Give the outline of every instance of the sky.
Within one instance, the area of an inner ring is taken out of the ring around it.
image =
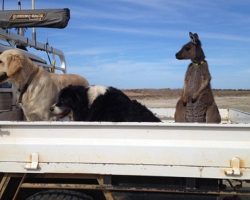
[[[44,42],[48,40],[50,45],[60,49],[64,52],[67,62],[68,73],[77,73],[87,78],[91,85],[100,85],[111,86],[123,89],[142,88],[182,88],[187,67],[190,61],[176,60],[175,55],[183,45],[190,41],[189,32],[195,32],[199,35],[212,78],[211,83],[212,87],[218,89],[250,89],[250,0],[145,0],[40,0],[36,0],[36,8],[70,8],[71,18],[68,25],[65,29],[47,29],[41,28],[37,30],[37,37],[39,41]],[[5,4],[5,9],[17,9],[17,0],[7,0]],[[22,9],[31,8],[31,0],[22,0]]]

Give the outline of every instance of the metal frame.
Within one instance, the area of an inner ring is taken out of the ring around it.
[[[7,175],[9,174],[5,174],[2,179],[0,183],[0,199],[2,199],[2,197],[10,181],[11,177],[9,176]]]
[[[250,162],[249,158],[250,152],[250,124],[189,124],[167,123],[115,123],[61,122],[0,122],[0,152],[9,152],[0,155],[0,171],[12,173],[70,173],[112,175],[132,175],[172,177],[213,178],[222,179],[235,179],[250,180]],[[240,174],[226,174],[235,167],[232,163],[236,157],[239,161],[239,170]]]
[[[56,68],[56,69],[61,70],[65,73],[66,73],[66,63],[64,55],[62,51],[58,49],[52,47],[45,43],[46,44],[38,42],[32,39],[27,38],[27,37],[15,34],[1,28],[0,29],[0,38],[3,40],[14,42],[14,44],[20,44],[31,47],[36,48],[34,49],[39,50],[47,52],[58,56],[60,60],[61,64],[61,66]],[[29,57],[35,61],[37,61],[41,62],[41,66],[44,61],[40,58],[37,56],[28,52],[24,51]],[[4,48],[8,49],[9,48],[7,47]],[[14,48],[12,47],[8,47],[10,48]]]
[[[229,121],[231,121],[233,123],[250,123],[250,113],[245,112],[235,109],[229,109],[228,111],[228,115]]]
[[[131,181],[125,184],[122,181],[115,184],[113,182],[113,176],[107,175],[104,176],[100,175],[78,174],[60,174],[62,175],[54,174],[6,174],[1,181],[5,183],[5,187],[0,190],[2,195],[9,190],[14,191],[12,200],[17,200],[20,196],[20,192],[23,191],[23,192],[32,190],[35,194],[37,190],[57,190],[97,191],[101,191],[106,200],[111,200],[118,199],[119,193],[129,193],[133,192],[140,193],[156,193],[177,195],[184,194],[188,197],[188,195],[211,196],[231,196],[236,195],[244,197],[250,197],[250,189],[247,183],[239,181],[229,182],[226,180],[212,180],[215,185],[211,187],[203,187],[197,183],[197,179],[180,179],[179,182],[176,182],[175,187],[167,182],[172,180],[168,178],[160,185],[153,185],[150,182],[150,176],[147,180],[147,182],[139,182],[135,183]],[[14,188],[6,187],[12,178],[18,178],[19,184]],[[97,183],[88,183],[83,180],[95,180]],[[211,179],[206,182],[211,184]],[[54,179],[58,179],[55,184]],[[2,200],[3,196],[0,196]]]

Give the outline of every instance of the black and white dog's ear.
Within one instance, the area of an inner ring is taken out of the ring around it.
[[[196,45],[198,43],[199,39],[199,37],[197,33],[195,33],[189,32],[189,35],[192,43]]]

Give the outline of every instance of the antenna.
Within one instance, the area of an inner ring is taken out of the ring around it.
[[[22,28],[18,28],[18,34],[22,36],[24,36],[24,29]],[[22,9],[21,6],[21,0],[18,0],[18,9],[21,10]]]
[[[34,26],[32,29],[32,40],[35,41],[36,41],[36,29]],[[35,0],[32,0],[32,9],[35,10]]]
[[[21,10],[21,0],[18,0],[18,9]]]

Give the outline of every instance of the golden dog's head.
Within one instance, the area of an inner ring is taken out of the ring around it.
[[[25,58],[23,53],[19,50],[15,49],[11,49],[9,50],[5,50],[0,56],[0,83],[3,82],[7,81],[8,79],[12,77],[21,70],[23,66],[23,62]]]

